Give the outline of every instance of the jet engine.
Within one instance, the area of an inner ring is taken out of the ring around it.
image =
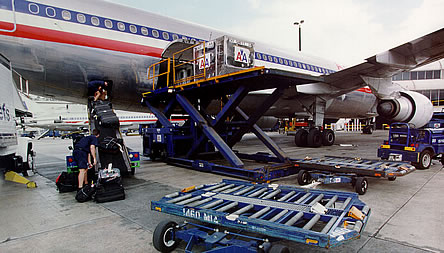
[[[433,106],[431,102],[428,98],[421,94],[413,91],[400,91],[400,96],[397,98],[389,100],[382,100],[378,103],[377,110],[378,114],[383,117],[391,120],[397,122],[403,122],[412,124],[414,127],[419,128],[425,125],[429,122],[432,117],[433,113]]]

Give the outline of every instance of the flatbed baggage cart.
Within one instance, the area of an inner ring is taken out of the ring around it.
[[[306,185],[316,181],[324,184],[341,183],[351,183],[357,193],[362,195],[365,194],[368,188],[368,182],[366,177],[386,178],[390,181],[394,181],[398,177],[403,176],[415,171],[415,167],[405,162],[388,161],[356,158],[346,157],[325,156],[324,158],[313,158],[309,157],[302,159],[292,159],[292,161],[296,167],[300,168],[298,175],[298,183],[301,185]]]
[[[256,184],[248,182],[235,180],[224,180],[220,183],[216,184],[203,185],[167,195],[158,201],[151,201],[151,209],[161,212],[179,216],[199,222],[201,224],[193,224],[186,222],[180,225],[172,221],[163,221],[157,226],[153,236],[153,243],[156,249],[162,252],[168,252],[173,250],[181,239],[187,243],[186,252],[192,252],[194,246],[203,245],[208,252],[273,252],[286,252],[287,248],[276,243],[281,240],[287,240],[327,248],[337,246],[360,237],[368,221],[370,213],[370,208],[358,198],[358,194],[345,192],[308,189],[272,184]]]

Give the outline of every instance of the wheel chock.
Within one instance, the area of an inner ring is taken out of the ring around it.
[[[29,180],[22,176],[21,177],[18,173],[11,171],[9,171],[5,173],[5,180],[14,182],[22,184],[24,184],[28,187],[26,188],[36,188],[37,186],[36,182],[32,181]]]

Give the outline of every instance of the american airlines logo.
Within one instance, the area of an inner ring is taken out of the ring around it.
[[[234,49],[235,49],[234,52],[235,55],[234,56],[235,61],[244,63],[249,64],[250,60],[250,52],[248,49],[240,47],[235,46]]]
[[[11,121],[11,118],[10,111],[4,102],[3,104],[0,108],[0,121],[9,121],[7,122]]]

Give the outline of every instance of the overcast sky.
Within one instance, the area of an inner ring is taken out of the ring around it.
[[[126,5],[139,9],[200,24],[241,35],[254,41],[261,41],[286,49],[298,50],[298,28],[293,23],[302,19],[306,22],[302,26],[302,52],[335,61],[345,66],[349,66],[357,64],[369,57],[444,27],[444,0],[311,0],[225,0],[221,1],[201,0],[108,0],[108,1]]]

